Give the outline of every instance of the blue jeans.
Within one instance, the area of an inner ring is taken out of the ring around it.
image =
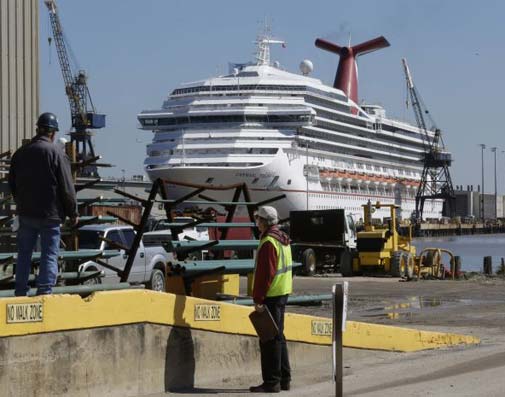
[[[17,234],[18,255],[15,276],[15,296],[26,296],[29,290],[28,284],[32,261],[32,254],[38,237],[40,234],[41,254],[39,272],[36,283],[37,287],[37,295],[50,294],[56,282],[58,271],[58,263],[60,235],[60,225],[58,221],[25,217],[19,216],[19,223],[20,225]]]

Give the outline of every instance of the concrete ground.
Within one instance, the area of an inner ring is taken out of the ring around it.
[[[398,353],[344,348],[344,396],[505,396],[505,280],[477,277],[470,280],[401,282],[397,279],[356,277],[349,279],[349,320],[363,321],[437,331],[443,331],[477,336],[482,340],[480,345],[426,351],[414,353]],[[331,396],[336,394],[331,379],[331,363],[319,367],[296,371],[293,375],[292,390],[280,395],[301,396]],[[249,385],[260,383],[260,372],[231,379],[224,374],[222,378],[206,384],[197,384],[195,389],[177,393],[159,394],[151,397],[192,395],[207,396],[239,396],[247,394]],[[334,275],[309,278],[296,277],[294,284],[296,294],[325,294],[330,292],[333,284],[345,279]],[[331,317],[331,305],[324,304],[320,306],[289,306],[287,311]]]

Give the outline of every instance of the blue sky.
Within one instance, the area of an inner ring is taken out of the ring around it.
[[[274,35],[287,41],[287,48],[274,47],[272,58],[291,71],[297,71],[301,60],[307,58],[314,62],[314,76],[332,85],[338,61],[336,56],[314,47],[314,40],[319,37],[342,44],[347,43],[350,34],[354,44],[382,35],[391,43],[390,47],[362,57],[359,62],[359,98],[369,103],[381,103],[389,116],[413,121],[413,111],[405,108],[406,90],[401,58],[407,58],[416,85],[438,127],[442,129],[445,143],[455,159],[451,172],[455,185],[481,184],[481,161],[479,143],[498,147],[498,192],[505,193],[505,124],[501,120],[504,111],[505,78],[504,25],[505,1],[410,0],[310,1],[287,0],[221,1],[135,0],[57,0],[64,30],[81,68],[88,71],[90,88],[95,106],[107,116],[107,128],[98,131],[94,139],[96,151],[117,167],[101,171],[104,176],[121,176],[124,168],[126,175],[141,174],[146,144],[151,140],[151,133],[138,130],[136,116],[141,110],[159,108],[166,95],[180,83],[197,80],[226,72],[228,62],[245,62],[252,59],[254,48],[253,42],[264,17],[270,18]],[[49,26],[47,9],[40,1],[41,111],[52,111],[58,115],[64,130],[70,129],[69,112],[54,43],[50,51],[47,41]],[[485,191],[494,192],[494,156],[487,148],[485,152]]]

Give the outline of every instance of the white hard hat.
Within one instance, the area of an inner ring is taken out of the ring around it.
[[[278,223],[278,215],[277,211],[274,207],[270,206],[263,206],[259,208],[257,212],[255,212],[255,216],[265,219],[268,223],[269,225],[273,225]]]

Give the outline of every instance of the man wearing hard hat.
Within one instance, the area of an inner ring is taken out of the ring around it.
[[[270,206],[261,206],[255,214],[256,224],[261,234],[259,246],[257,251],[253,285],[253,298],[256,311],[262,312],[267,308],[270,312],[279,330],[278,335],[270,341],[260,342],[261,364],[263,383],[258,386],[249,387],[251,392],[266,393],[274,393],[290,389],[291,373],[286,342],[284,335],[284,314],[288,296],[292,291],[292,258],[289,237],[277,227],[278,217],[277,210]]]
[[[16,204],[16,212],[19,218],[19,228],[17,232],[17,243],[18,253],[15,276],[15,296],[26,296],[29,290],[29,279],[32,263],[32,255],[38,237],[40,236],[41,256],[38,275],[36,279],[37,295],[51,294],[57,280],[59,248],[61,232],[60,225],[68,217],[74,227],[78,222],[78,217],[76,195],[72,178],[70,160],[59,145],[54,144],[56,133],[59,129],[57,117],[52,113],[44,113],[39,116],[37,123],[37,134],[30,142],[17,150],[11,160],[9,176],[9,185]]]

